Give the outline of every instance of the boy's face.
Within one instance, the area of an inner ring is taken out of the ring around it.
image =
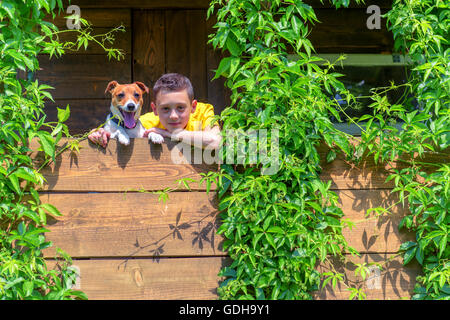
[[[195,108],[197,104],[197,100],[190,100],[186,89],[181,91],[169,92],[160,91],[155,99],[155,103],[150,104],[155,115],[159,116],[160,122],[169,132],[173,132],[178,129],[184,129],[189,121],[190,114],[195,112]]]

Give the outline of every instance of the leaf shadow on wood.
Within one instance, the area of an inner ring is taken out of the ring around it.
[[[141,256],[142,252],[144,251],[150,254],[153,261],[158,263],[162,257],[171,257],[170,252],[166,252],[164,247],[168,241],[186,241],[183,237],[183,232],[188,232],[197,226],[197,231],[190,231],[194,237],[192,241],[192,247],[202,251],[205,245],[209,244],[214,253],[216,253],[216,232],[219,226],[217,220],[218,210],[211,211],[205,205],[199,209],[205,213],[207,213],[200,219],[182,222],[182,209],[177,214],[174,223],[167,226],[169,230],[164,236],[157,240],[149,243],[141,243],[137,237],[134,246],[136,250],[128,254],[126,259],[118,266],[119,269],[122,264],[126,269],[126,265],[129,259],[138,254]],[[217,246],[220,251],[222,250],[222,242],[218,242]]]

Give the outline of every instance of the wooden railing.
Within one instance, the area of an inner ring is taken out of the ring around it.
[[[42,201],[54,204],[64,216],[49,220],[47,238],[55,245],[44,252],[50,266],[54,264],[55,247],[63,248],[73,259],[73,264],[80,269],[80,278],[77,286],[86,293],[89,299],[217,299],[217,288],[221,280],[217,275],[222,267],[229,265],[231,261],[221,246],[223,238],[215,233],[220,222],[215,191],[207,194],[206,187],[191,183],[191,192],[175,181],[181,178],[201,179],[200,173],[218,169],[216,165],[172,164],[171,154],[176,146],[174,142],[167,141],[161,146],[151,144],[145,139],[132,139],[131,146],[125,147],[112,140],[105,150],[86,141],[81,142],[81,151],[76,155],[67,150],[42,171],[48,182],[40,193]],[[349,260],[358,263],[383,262],[383,269],[371,268],[372,274],[364,281],[354,275],[354,265],[336,262],[332,267],[345,273],[347,284],[364,290],[368,299],[395,299],[410,298],[420,267],[415,264],[403,266],[401,257],[397,255],[400,244],[414,237],[398,230],[399,221],[408,211],[400,206],[395,206],[390,216],[377,219],[365,218],[366,210],[373,207],[389,206],[397,199],[391,194],[392,182],[384,183],[387,176],[386,168],[367,160],[354,168],[339,155],[331,164],[322,163],[322,180],[332,180],[332,187],[338,195],[346,218],[359,222],[351,229],[345,229],[344,234],[350,245],[360,252],[361,256],[356,258],[349,255]],[[345,285],[339,285],[334,291],[330,284],[315,294],[316,299],[347,299],[350,294]],[[157,192],[171,187],[167,202],[160,201]],[[320,151],[324,159],[328,148],[321,146]],[[41,154],[35,154],[36,166],[41,162]],[[326,270],[330,265],[319,265],[319,269]]]

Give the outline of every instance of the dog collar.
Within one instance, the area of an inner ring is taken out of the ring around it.
[[[109,116],[111,121],[112,121],[118,125],[119,126],[125,129],[132,129],[136,127],[136,122],[133,128],[126,128],[124,124],[124,121],[123,121],[116,116],[111,112],[110,112]]]

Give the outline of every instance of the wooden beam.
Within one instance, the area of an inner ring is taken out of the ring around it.
[[[217,276],[220,269],[231,264],[231,260],[226,257],[193,257],[189,258],[162,258],[158,260],[148,259],[105,259],[73,260],[73,265],[80,270],[80,277],[76,289],[81,289],[92,300],[134,300],[149,299],[153,300],[166,299],[174,300],[191,299],[218,299],[217,288],[224,279]],[[350,293],[346,288],[353,287],[361,289],[367,294],[367,299],[397,300],[410,298],[412,294],[416,276],[420,274],[420,269],[418,265],[411,264],[407,266],[402,265],[401,258],[390,255],[366,254],[359,258],[353,258],[347,263],[334,262],[334,267],[345,276],[346,281],[333,289],[330,284],[314,294],[315,299],[348,299]],[[371,273],[365,280],[355,276],[355,263],[379,263],[383,265],[383,269],[377,269],[375,265],[370,267]],[[321,272],[329,271],[330,265],[324,264],[318,267]],[[48,267],[52,268],[55,264],[55,260],[48,260]]]
[[[111,139],[106,149],[93,144],[86,139],[80,143],[81,150],[79,154],[73,153],[69,150],[64,152],[56,158],[56,162],[45,167],[42,172],[47,181],[44,190],[63,191],[91,191],[95,192],[108,191],[122,192],[142,189],[147,190],[162,190],[168,187],[173,188],[179,188],[177,180],[183,178],[189,178],[198,181],[202,178],[200,173],[205,173],[218,168],[217,164],[206,165],[202,157],[201,149],[191,152],[191,146],[171,141],[166,137],[166,143],[159,145],[153,144],[143,137],[139,139],[132,139],[129,146],[120,145],[115,139]],[[41,151],[32,155],[36,166],[40,166],[43,162],[43,155]],[[191,183],[192,190],[206,190],[206,185],[200,186],[196,183]],[[33,141],[33,148],[38,148],[38,141]],[[212,189],[216,189],[213,184]]]
[[[203,192],[175,192],[169,193],[167,202],[160,201],[156,193],[47,193],[41,194],[41,200],[45,203],[50,203],[57,207],[63,215],[57,218],[49,220],[48,225],[50,232],[46,234],[46,239],[53,242],[54,246],[59,247],[74,257],[147,257],[156,259],[160,257],[175,256],[188,256],[227,255],[222,250],[222,237],[216,234],[219,221],[218,216],[217,202],[215,193],[207,194]],[[52,247],[44,252],[45,257],[54,257],[56,248]]]

